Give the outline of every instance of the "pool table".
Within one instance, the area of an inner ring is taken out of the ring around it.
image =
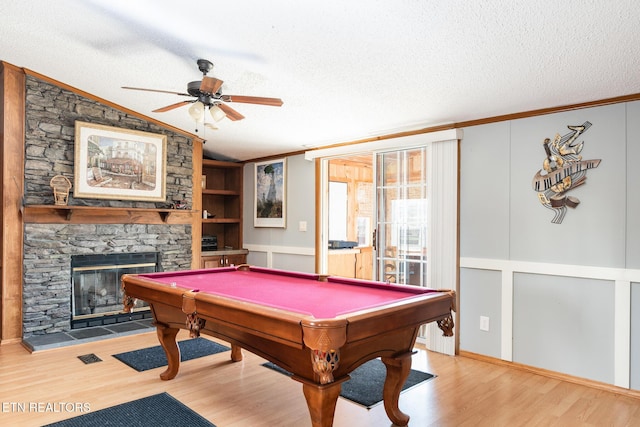
[[[152,312],[160,343],[167,355],[168,367],[160,376],[164,381],[176,377],[179,368],[180,354],[175,339],[179,329],[188,329],[192,338],[204,333],[231,343],[231,360],[241,361],[243,348],[272,362],[293,374],[292,378],[302,383],[313,427],[327,427],[333,424],[336,402],[341,390],[341,383],[349,379],[349,373],[368,360],[380,357],[388,370],[383,391],[385,412],[395,425],[406,426],[410,418],[397,407],[400,391],[410,372],[413,349],[420,325],[436,321],[446,337],[453,335],[452,310],[456,309],[454,291],[442,291],[418,287],[271,269],[244,265],[239,267],[124,275],[122,279],[125,310],[133,306],[135,299],[146,300]]]

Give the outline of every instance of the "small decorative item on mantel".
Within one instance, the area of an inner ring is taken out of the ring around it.
[[[187,210],[190,208],[185,200],[174,200],[171,206],[173,208],[171,209]]]
[[[72,186],[70,181],[65,177],[61,175],[57,175],[52,178],[50,182],[50,185],[53,189],[55,205],[67,205],[68,201],[69,190]]]

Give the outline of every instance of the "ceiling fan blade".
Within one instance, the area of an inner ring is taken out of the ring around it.
[[[252,96],[227,95],[223,95],[222,99],[226,102],[246,103],[263,105],[274,106],[283,106],[283,101],[278,98],[256,97]]]
[[[206,93],[210,94],[214,94],[218,92],[224,81],[211,77],[203,76],[200,87],[200,91]]]
[[[239,113],[235,110],[228,106],[224,104],[218,104],[218,107],[223,111],[224,111],[227,117],[228,118],[233,121],[240,120],[244,119],[244,116]]]
[[[159,90],[143,88],[129,87],[120,87],[123,89],[136,90],[152,92],[165,93],[178,95],[185,96],[191,96],[190,94],[186,93],[177,92],[164,90]]]
[[[151,112],[164,112],[172,110],[180,107],[185,105],[186,104],[194,102],[195,101],[180,101],[180,102],[163,107],[154,110]]]

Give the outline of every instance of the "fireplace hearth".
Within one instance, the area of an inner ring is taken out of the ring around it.
[[[142,301],[137,302],[132,313],[123,313],[121,282],[121,275],[126,274],[139,274],[160,271],[160,258],[158,252],[144,252],[142,253],[121,253],[78,255],[71,257],[72,292],[71,299],[72,314],[71,319],[71,328],[75,329],[106,325],[150,318],[151,314],[147,305]]]

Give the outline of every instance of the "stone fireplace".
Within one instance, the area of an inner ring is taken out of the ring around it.
[[[125,209],[169,209],[173,201],[182,201],[189,207],[193,202],[193,166],[194,140],[188,136],[120,110],[50,81],[26,75],[24,191],[22,216],[27,219],[28,207],[54,205],[51,180],[54,176],[63,175],[73,182],[75,171],[74,159],[75,125],[76,120],[166,135],[166,200],[162,202],[130,200],[75,198],[71,189],[67,206],[82,206],[84,210],[64,212],[47,211],[24,221],[22,260],[23,268],[22,299],[22,338],[63,333],[88,331],[94,322],[112,321],[121,299],[115,296],[120,286],[111,284],[109,289],[102,284],[104,277],[97,280],[72,278],[76,256],[93,256],[158,253],[155,269],[162,271],[187,270],[192,266],[192,229],[190,215],[184,221],[171,214],[156,214],[156,221],[136,212],[122,213]],[[84,284],[88,292],[76,297],[73,293],[76,280]],[[99,271],[107,276],[118,276],[120,272],[108,273],[94,264],[94,273]],[[98,318],[91,317],[99,311],[109,314],[98,313]],[[94,293],[89,303],[90,288]],[[115,317],[115,321],[128,320]],[[138,313],[132,313],[133,321]]]
[[[23,317],[23,336],[65,332],[78,328],[98,325],[104,322],[135,320],[141,318],[140,312],[124,318],[112,317],[91,319],[85,312],[77,316],[74,312],[74,305],[83,312],[83,301],[75,302],[73,295],[74,286],[72,260],[80,256],[92,262],[106,255],[127,256],[150,253],[158,254],[156,269],[160,271],[189,270],[191,263],[191,226],[187,224],[43,224],[27,223],[25,227],[24,254]],[[115,311],[122,308],[120,297],[113,301],[101,301],[101,311]],[[136,255],[126,264],[149,264],[154,261],[134,258],[142,256]],[[97,281],[98,285],[97,294],[102,296],[104,284]],[[91,288],[90,279],[85,279],[87,290]],[[107,272],[94,264],[94,271]]]
[[[71,308],[71,328],[74,329],[119,323],[133,319],[151,318],[148,305],[142,301],[137,301],[132,314],[122,312],[122,306],[123,294],[121,288],[121,277],[125,274],[134,274],[147,273],[159,271],[160,263],[158,252],[144,252],[142,253],[126,253],[83,255],[76,255],[71,257],[71,281],[72,285]]]

